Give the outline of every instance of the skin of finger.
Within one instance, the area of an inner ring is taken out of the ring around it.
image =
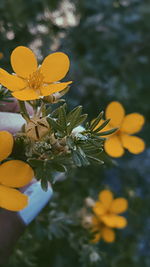
[[[16,113],[4,112],[0,112],[0,131],[4,130],[7,131],[8,131],[13,134],[21,130],[22,126],[24,125],[25,121],[21,115]]]
[[[8,99],[12,102],[2,102],[0,106],[0,111],[5,112],[9,112],[18,113],[20,109],[19,110],[19,105],[17,99],[11,98]],[[33,108],[28,104],[30,103],[25,102],[26,108],[30,116],[33,115]]]

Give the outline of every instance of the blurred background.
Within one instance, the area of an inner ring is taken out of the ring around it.
[[[39,267],[66,267],[75,266],[86,267],[91,266],[114,267],[150,267],[150,141],[149,137],[150,133],[150,1],[137,0],[28,0],[0,0],[0,66],[12,72],[9,60],[11,51],[17,46],[22,45],[32,48],[40,61],[51,52],[60,51],[67,53],[71,61],[71,68],[67,78],[75,81],[66,97],[69,107],[73,108],[77,105],[83,105],[85,113],[89,113],[90,118],[95,117],[100,111],[105,109],[108,103],[115,100],[120,101],[124,106],[127,113],[138,112],[144,115],[146,119],[146,124],[143,131],[139,134],[145,141],[147,147],[144,153],[136,156],[127,152],[124,156],[113,163],[102,166],[91,166],[87,168],[80,168],[70,171],[66,180],[56,183],[53,188],[55,192],[52,200],[49,204],[29,227],[17,245],[8,267],[32,266]],[[77,220],[77,215],[84,204],[84,200],[88,195],[96,199],[99,191],[107,187],[114,192],[116,196],[126,197],[129,201],[129,209],[127,214],[128,226],[125,230],[117,230],[117,237],[115,243],[107,244],[102,241],[96,245],[87,244],[85,240],[88,233],[84,231]]]

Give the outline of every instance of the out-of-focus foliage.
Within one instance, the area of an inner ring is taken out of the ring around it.
[[[141,155],[135,156],[127,154],[112,166],[105,164],[103,168],[98,166],[77,169],[68,173],[68,179],[54,184],[54,198],[33,223],[29,226],[27,231],[18,244],[11,259],[9,267],[31,266],[54,267],[76,266],[129,267],[150,267],[150,237],[149,233],[150,217],[150,174],[149,170],[150,150],[149,136],[150,130],[150,107],[149,103],[150,95],[150,70],[149,66],[150,60],[150,1],[132,0],[72,0],[68,1],[34,0],[27,1],[19,0],[0,0],[0,11],[1,51],[4,55],[0,62],[2,67],[10,66],[8,61],[10,53],[17,45],[29,45],[38,55],[40,60],[51,51],[59,50],[68,53],[72,62],[70,76],[74,83],[67,97],[71,107],[81,104],[84,106],[84,112],[90,112],[92,118],[112,100],[117,100],[122,102],[127,112],[139,112],[146,117],[146,125],[141,135],[147,143],[147,150]],[[128,221],[128,227],[124,230],[117,232],[117,241],[110,245],[103,242],[97,245],[88,244],[88,233],[81,226],[77,214],[84,204],[84,200],[88,195],[96,199],[99,191],[107,187],[116,193],[116,197],[122,196],[127,198],[129,202]]]

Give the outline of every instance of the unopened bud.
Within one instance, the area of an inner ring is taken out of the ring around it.
[[[88,197],[85,199],[85,203],[87,207],[93,207],[95,204],[95,202],[92,198]]]
[[[32,139],[36,141],[40,139],[46,135],[48,133],[49,129],[49,125],[46,119],[47,118],[38,118],[34,117],[36,118],[32,118],[26,126],[25,124],[25,131],[27,136]]]
[[[90,215],[85,215],[87,216],[83,217],[82,222],[82,226],[87,229],[91,227],[92,223],[92,216]]]

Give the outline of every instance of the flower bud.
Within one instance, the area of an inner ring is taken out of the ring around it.
[[[85,199],[85,202],[86,206],[91,208],[92,207],[95,205],[95,202],[92,198],[88,197]]]
[[[27,136],[32,139],[36,141],[39,140],[47,134],[49,130],[49,125],[46,119],[47,118],[38,118],[34,117],[34,119],[33,117],[25,127],[25,131]]]

